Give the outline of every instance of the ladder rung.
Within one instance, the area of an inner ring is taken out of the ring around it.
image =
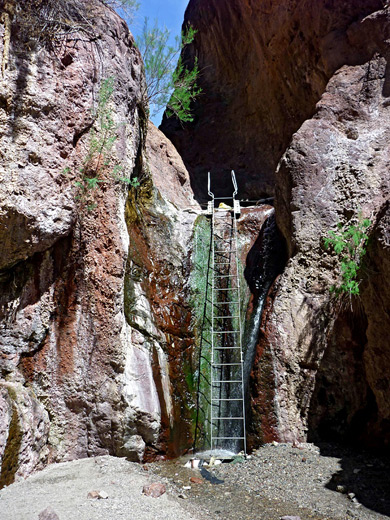
[[[217,288],[213,286],[212,289],[212,290],[219,291],[233,290],[237,290],[241,289],[239,287],[225,288]],[[229,303],[228,301],[227,303]]]
[[[230,398],[232,399],[226,398],[211,398],[212,401],[243,401],[243,398]]]
[[[242,383],[242,380],[219,380],[215,381],[212,381],[212,384],[217,383]]]
[[[236,333],[240,333],[240,331],[238,330],[233,330],[229,331],[212,331],[213,334],[223,334]]]
[[[239,318],[239,316],[237,315],[231,315],[229,316],[213,316],[213,319],[219,319],[223,318],[226,319]]]
[[[227,439],[242,440],[246,438],[244,437],[212,437],[212,441],[215,440],[223,439]]]
[[[238,366],[242,365],[242,362],[239,362],[235,363],[212,363],[213,368],[215,366]]]
[[[243,417],[220,417],[215,416],[211,417],[211,420],[226,420],[230,419],[235,420],[242,420],[245,418]]]

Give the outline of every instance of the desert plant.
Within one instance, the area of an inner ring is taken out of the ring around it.
[[[160,29],[157,23],[150,29],[148,17],[146,17],[141,35],[137,39],[137,44],[143,57],[147,84],[143,93],[144,105],[153,105],[152,116],[166,107],[168,116],[174,115],[182,121],[193,121],[190,109],[191,102],[200,94],[201,90],[196,84],[199,74],[197,59],[192,70],[187,69],[179,56],[184,47],[193,42],[197,31],[190,26],[181,34],[181,38],[176,37],[174,46],[168,44],[170,32],[167,28]]]
[[[76,199],[80,201],[85,208],[90,211],[96,207],[94,194],[101,184],[112,180],[113,182],[118,181],[133,187],[139,186],[138,179],[127,176],[123,170],[123,166],[120,162],[116,162],[113,157],[112,151],[114,144],[118,137],[117,131],[118,127],[113,118],[113,112],[109,105],[109,103],[114,92],[115,79],[112,76],[102,81],[99,91],[96,109],[92,111],[95,122],[94,126],[90,129],[88,147],[86,156],[79,171],[79,178],[75,183],[77,190]],[[67,174],[71,172],[68,167],[63,173]]]
[[[338,259],[340,278],[339,283],[331,286],[329,291],[339,294],[345,293],[351,296],[359,294],[359,284],[358,275],[361,268],[363,258],[366,253],[368,237],[367,231],[372,222],[367,218],[363,218],[360,213],[359,216],[353,218],[344,224],[340,222],[337,225],[337,230],[328,230],[328,236],[324,238],[324,245],[326,249],[332,248]]]
[[[80,2],[80,0],[0,0],[0,7],[2,3],[4,14],[3,21],[5,25],[9,25],[12,21],[16,22],[18,38],[22,39],[27,46],[39,45],[54,48],[64,40],[69,38],[74,34],[76,39],[83,35],[90,40],[96,40],[97,36],[94,29],[94,19],[101,14],[95,10],[99,3],[114,8],[120,8],[125,10],[129,20],[139,5],[136,0],[96,0],[96,2]]]

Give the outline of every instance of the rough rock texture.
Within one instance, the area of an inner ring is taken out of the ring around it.
[[[111,453],[139,460],[177,454],[192,446],[194,421],[196,322],[190,277],[195,220],[202,210],[194,199],[187,170],[170,141],[150,123],[147,129],[139,96],[143,82],[140,57],[123,22],[112,12],[93,2],[96,17],[95,31],[102,36],[97,43],[83,40],[65,41],[57,53],[41,47],[28,51],[12,32],[9,56],[1,88],[2,149],[0,231],[2,242],[0,273],[0,353],[2,418],[0,428],[1,484],[7,484],[48,462]],[[96,107],[103,78],[115,77],[114,92],[108,108],[117,125],[112,164],[120,163],[127,177],[138,176],[141,187],[130,190],[113,176],[109,167],[100,171],[98,188],[86,196],[75,188],[75,181],[81,181],[79,171],[88,153],[92,127],[99,133],[99,123],[93,120],[91,109]],[[256,215],[247,234],[254,243],[260,228]]]
[[[174,455],[191,446],[191,415],[189,409],[194,403],[188,391],[191,374],[191,354],[194,343],[191,328],[191,313],[188,281],[193,225],[200,208],[193,198],[187,171],[173,146],[162,133],[149,123],[146,146],[146,153],[151,175],[137,192],[133,192],[128,201],[126,209],[126,219],[130,235],[129,256],[126,268],[125,297],[126,331],[133,347],[134,362],[128,364],[128,369],[134,372],[126,391],[133,401],[131,413],[136,413],[135,422],[128,434],[141,434],[144,440],[140,440],[149,457],[162,454]],[[134,363],[148,367],[145,375],[135,374]],[[145,423],[152,422],[149,435],[145,436]]]
[[[372,54],[373,48],[357,38],[354,29],[361,19],[384,6],[382,0],[318,0],[285,0],[277,2],[270,0],[190,0],[184,20],[198,30],[195,40],[186,52],[185,59],[191,64],[197,56],[200,70],[199,84],[203,90],[195,106],[195,121],[183,127],[173,119],[164,120],[161,128],[175,145],[189,170],[196,196],[204,199],[206,195],[208,169],[219,178],[219,186],[223,189],[232,168],[236,172],[241,198],[256,199],[273,194],[275,182],[274,171],[293,134],[314,111],[315,106],[333,72],[346,63],[354,64],[363,62]]]
[[[199,83],[204,90],[195,106],[195,121],[181,129],[174,119],[165,119],[161,127],[178,148],[191,174],[191,181],[200,200],[205,197],[207,169],[215,172],[214,183],[222,188],[226,185],[226,172],[234,168],[237,174],[241,197],[255,199],[275,192],[277,222],[286,240],[289,259],[285,270],[273,285],[266,303],[252,377],[251,439],[254,444],[275,438],[292,441],[323,435],[339,439],[346,437],[378,445],[389,442],[389,352],[387,339],[389,335],[387,283],[388,275],[387,199],[389,195],[388,154],[389,130],[389,8],[384,0],[303,1],[287,0],[282,2],[233,0],[228,2],[191,0],[185,18],[199,31],[184,57],[190,64],[197,55],[201,72]],[[350,305],[332,299],[328,289],[340,275],[335,258],[324,250],[322,238],[340,221],[344,222],[360,212],[374,222],[370,232],[372,240],[366,260],[367,268],[362,272],[361,297]]]
[[[341,67],[330,80],[311,120],[306,121],[295,135],[279,166],[277,174],[277,219],[286,239],[291,257],[285,271],[278,281],[275,298],[269,311],[263,341],[273,358],[275,365],[277,428],[282,439],[293,440],[305,438],[307,431],[314,436],[320,434],[340,439],[346,436],[373,445],[388,444],[390,403],[387,390],[389,382],[388,310],[390,305],[384,280],[388,277],[388,241],[386,227],[387,202],[390,190],[388,143],[390,131],[389,123],[387,42],[389,26],[388,9],[370,16],[350,28],[349,35],[352,41],[359,41],[364,48],[376,49],[369,60],[360,65]],[[332,300],[328,288],[340,277],[335,258],[324,251],[322,237],[339,222],[345,222],[359,212],[373,221],[372,238],[365,269],[361,271],[361,297],[352,303]]]
[[[128,235],[124,218],[127,189],[106,170],[100,172],[102,182],[94,195],[96,208],[90,212],[76,198],[75,182],[89,148],[89,130],[94,123],[92,117],[102,79],[115,76],[115,87],[110,106],[114,120],[118,125],[118,138],[112,153],[122,164],[127,175],[131,174],[140,154],[142,125],[138,108],[142,81],[140,56],[124,23],[115,13],[94,2],[87,5],[95,11],[95,31],[100,34],[99,40],[90,42],[87,38],[65,41],[53,51],[25,45],[12,29],[8,63],[0,87],[1,108],[0,233],[1,240],[0,267],[0,366],[2,381],[2,418],[0,443],[3,460],[2,483],[9,483],[16,476],[25,475],[44,462],[126,450],[123,439],[126,422],[123,412],[131,406],[126,396],[126,359],[133,354],[126,339],[123,289],[128,246]],[[0,41],[4,46],[5,36]]]
[[[27,476],[44,461],[48,454],[47,439],[49,428],[49,416],[42,403],[20,384],[16,383],[0,383],[0,393],[0,465],[1,469],[0,478],[0,488],[13,482],[13,476],[17,471],[20,476]]]

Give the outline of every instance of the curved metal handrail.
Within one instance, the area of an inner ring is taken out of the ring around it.
[[[237,184],[234,170],[231,171],[231,172],[233,187],[234,185],[234,190],[235,190],[233,194],[233,198],[237,195],[238,191],[238,188]]]
[[[214,199],[214,195],[211,191],[210,188],[211,188],[210,184],[211,184],[210,176],[210,172],[208,172],[208,195]]]

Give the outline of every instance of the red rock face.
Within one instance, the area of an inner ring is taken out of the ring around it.
[[[371,49],[376,47],[377,53],[367,62],[361,65],[341,67],[331,79],[312,119],[305,122],[295,135],[279,166],[277,174],[277,212],[279,224],[288,242],[291,259],[280,281],[280,288],[274,302],[274,316],[270,318],[266,329],[271,333],[269,344],[274,351],[279,375],[279,406],[286,411],[280,417],[280,428],[285,438],[304,437],[307,431],[314,437],[318,432],[331,437],[363,440],[368,444],[387,445],[389,436],[387,422],[389,403],[381,388],[388,384],[380,367],[387,367],[388,346],[383,344],[378,349],[378,335],[388,337],[388,322],[383,313],[389,306],[386,290],[382,288],[382,276],[387,276],[387,246],[383,233],[389,189],[389,179],[385,166],[388,160],[387,142],[389,131],[387,108],[387,52],[384,46],[387,32],[387,10],[373,14],[352,27],[349,32]],[[325,252],[322,239],[339,221],[343,222],[359,212],[372,220],[372,241],[361,272],[360,297],[352,305],[345,301],[343,306],[330,299],[328,289],[339,275],[335,269],[335,259]],[[300,410],[300,418],[294,410]]]
[[[182,129],[172,120],[164,120],[162,128],[182,154],[198,197],[204,198],[206,171],[220,172],[220,188],[224,186],[226,170],[235,168],[242,197],[255,199],[275,192],[277,222],[287,242],[289,257],[287,267],[274,285],[264,314],[253,377],[253,444],[265,439],[302,440],[319,434],[365,440],[368,444],[388,442],[388,362],[388,297],[382,285],[387,277],[386,201],[389,195],[388,158],[388,9],[382,1],[289,1],[279,2],[234,0],[230,2],[191,0],[185,17],[199,32],[184,57],[190,64],[197,55],[201,72],[199,83],[204,90],[195,106],[195,121]],[[360,211],[376,223],[371,232],[373,237],[366,261],[368,270],[362,271],[361,298],[354,304],[352,314],[331,299],[329,288],[337,277],[334,258],[325,252],[322,238],[341,221]]]
[[[275,181],[274,171],[293,134],[307,118],[311,117],[331,75],[342,65],[360,63],[372,55],[373,45],[357,36],[356,29],[361,19],[382,7],[382,0],[346,0],[340,1],[318,0],[285,0],[276,2],[269,0],[232,0],[228,1],[210,0],[190,0],[185,16],[185,23],[190,23],[198,32],[193,43],[183,56],[191,64],[197,56],[200,70],[199,83],[203,91],[194,107],[195,121],[183,127],[173,119],[164,119],[161,127],[177,148],[189,170],[196,195],[202,199],[206,198],[207,170],[220,178],[219,190],[227,186],[231,168],[236,172],[241,198],[257,199],[274,194]]]
[[[127,352],[123,338],[124,319],[123,289],[129,242],[123,213],[128,190],[113,177],[107,168],[101,171],[101,184],[95,195],[96,208],[90,212],[76,199],[75,180],[88,152],[92,114],[102,80],[111,76],[116,77],[112,105],[113,120],[118,124],[118,138],[112,153],[128,172],[132,173],[140,144],[140,119],[138,109],[142,81],[140,56],[125,25],[115,13],[102,7],[101,3],[89,3],[88,8],[97,11],[95,30],[102,35],[98,45],[83,38],[73,41],[65,41],[57,53],[43,49],[26,51],[24,43],[18,40],[18,31],[12,31],[8,65],[0,87],[2,139],[0,234],[2,246],[0,256],[0,350],[1,390],[8,408],[0,429],[4,434],[0,443],[0,453],[3,458],[2,483],[10,483],[15,476],[25,475],[49,460],[60,460],[97,454],[116,453],[123,447],[126,422],[123,411],[127,406],[122,391]]]

